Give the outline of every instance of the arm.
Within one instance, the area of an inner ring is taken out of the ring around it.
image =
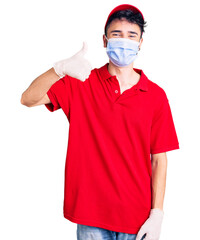
[[[175,129],[170,106],[166,93],[163,90],[162,97],[163,97],[162,101],[157,101],[158,105],[156,108],[154,116],[152,120],[151,131],[150,143],[151,163],[152,170],[151,181],[151,208],[149,216],[145,222],[142,225],[137,235],[136,240],[140,240],[145,233],[145,240],[158,240],[160,236],[161,228],[164,215],[163,208],[163,204],[165,191],[166,179],[167,165],[167,161],[166,152],[179,148],[179,144]]]
[[[89,76],[92,69],[92,67],[90,63],[87,59],[83,58],[87,50],[87,45],[85,41],[81,50],[71,57],[60,61],[55,63],[53,68],[50,69],[35,79],[31,84],[26,91],[24,91],[21,97],[21,103],[29,107],[35,106],[43,104],[47,104],[51,102],[47,94],[48,91],[53,84],[61,78],[65,76],[66,75],[76,78],[82,81],[83,81]]]
[[[164,213],[163,210],[163,205],[166,182],[167,162],[166,152],[162,152],[164,153],[151,154],[152,172],[152,202],[150,214],[148,218],[141,227],[138,233],[137,234],[136,240],[140,240],[145,234],[145,240],[151,240],[156,239],[158,240],[160,235],[162,222]]]
[[[152,167],[152,209],[154,208],[158,208],[162,210],[163,210],[163,206],[164,198],[166,183],[167,165],[167,159],[166,152],[162,152],[164,153],[153,154],[151,155]]]
[[[50,69],[36,78],[30,85],[23,93],[21,97],[21,102],[22,104],[27,106],[30,107],[42,104],[49,103],[50,103],[50,101],[46,93],[53,84],[60,78],[56,73],[54,69],[55,68],[52,68]]]

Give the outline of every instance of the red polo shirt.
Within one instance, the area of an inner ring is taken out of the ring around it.
[[[47,93],[52,103],[44,105],[52,112],[61,108],[67,117],[69,124],[69,130],[65,172],[64,207],[64,217],[69,220],[75,223],[103,228],[114,231],[132,234],[136,234],[149,215],[151,207],[151,175],[152,175],[150,154],[159,153],[179,149],[179,145],[168,100],[165,91],[155,83],[148,79],[142,70],[134,68],[135,71],[141,75],[139,82],[121,94],[118,80],[115,76],[111,76],[107,69],[108,63],[102,67],[93,69],[88,79],[83,82],[67,75],[53,84]]]

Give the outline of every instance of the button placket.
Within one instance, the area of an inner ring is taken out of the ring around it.
[[[114,92],[114,96],[119,96],[120,92],[120,88],[118,80],[117,81],[116,77],[113,77],[112,79],[114,84],[113,88]]]
[[[138,95],[139,91],[139,90],[138,86],[132,86],[132,87],[125,90],[121,93],[120,86],[118,80],[114,77],[112,78],[114,85],[112,86],[113,90],[113,96],[114,102],[117,102],[121,100],[119,99],[123,100],[125,98],[130,97],[134,95]]]

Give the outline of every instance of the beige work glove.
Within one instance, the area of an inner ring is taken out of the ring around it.
[[[76,78],[82,81],[85,81],[89,76],[92,69],[92,67],[90,63],[87,59],[84,58],[84,56],[87,51],[87,46],[86,42],[83,42],[83,45],[81,50],[71,57],[54,63],[53,67],[57,75],[61,78],[65,76],[66,75]]]
[[[153,208],[155,209],[151,209],[149,217],[141,227],[137,234],[136,240],[141,240],[144,234],[146,234],[146,236],[142,239],[147,240],[159,240],[161,229],[162,222],[164,213],[161,209],[157,208]]]

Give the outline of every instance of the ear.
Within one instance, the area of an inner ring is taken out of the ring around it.
[[[103,34],[103,45],[105,49],[107,46],[107,40],[105,36],[105,34]]]

